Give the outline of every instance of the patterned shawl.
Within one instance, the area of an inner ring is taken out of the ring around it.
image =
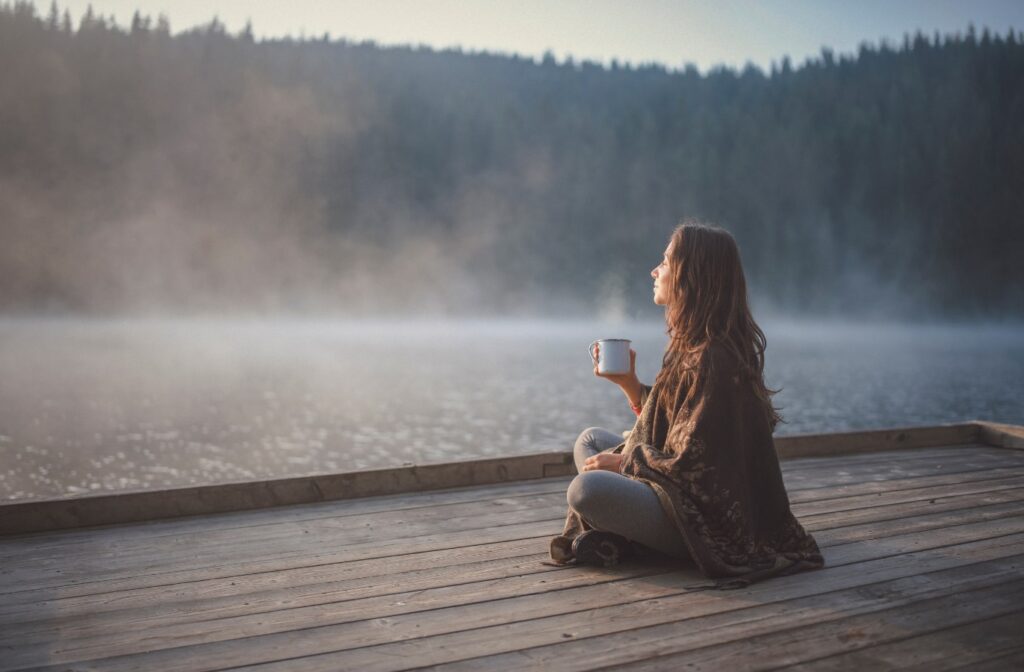
[[[675,523],[695,563],[708,578],[717,579],[713,588],[737,588],[762,579],[823,567],[825,562],[814,539],[792,515],[768,421],[750,385],[743,385],[734,358],[723,349],[712,344],[704,355],[711,358],[709,373],[695,383],[701,387],[687,399],[689,388],[683,383],[675,389],[662,389],[660,380],[652,387],[643,386],[642,411],[626,441],[610,451],[624,454],[621,473],[652,486],[664,510]],[[565,552],[573,538],[592,527],[570,507],[562,535],[552,540],[551,557],[558,564],[566,564]]]

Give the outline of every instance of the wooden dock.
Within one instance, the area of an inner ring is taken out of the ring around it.
[[[821,545],[827,568],[727,591],[691,590],[707,581],[694,569],[658,556],[606,568],[545,566],[548,539],[562,529],[572,456],[557,454],[278,481],[0,505],[0,669],[188,671],[246,668],[269,670],[531,669],[732,670],[789,668],[812,670],[910,669],[1021,670],[1024,662],[1024,427],[979,423],[776,439],[794,512]]]

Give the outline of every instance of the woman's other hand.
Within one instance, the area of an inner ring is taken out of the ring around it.
[[[621,473],[621,467],[623,459],[622,455],[618,453],[603,452],[592,456],[585,460],[582,471],[605,470],[617,473]]]

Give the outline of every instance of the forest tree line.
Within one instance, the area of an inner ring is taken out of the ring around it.
[[[586,314],[611,309],[651,316],[649,269],[657,263],[673,224],[690,216],[729,228],[739,242],[754,305],[790,313],[842,316],[1024,318],[1024,34],[968,30],[954,35],[907,35],[900,44],[864,44],[855,55],[822,54],[796,67],[785,58],[771,68],[673,69],[461,52],[316,38],[255,40],[250,27],[232,35],[220,21],[174,34],[167,19],[135,16],[128,27],[90,11],[75,20],[56,5],[41,11],[28,2],[0,6],[0,312],[67,311],[96,314],[155,311],[425,312]]]

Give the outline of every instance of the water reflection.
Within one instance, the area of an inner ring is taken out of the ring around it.
[[[634,419],[617,388],[592,376],[585,345],[598,336],[633,338],[642,379],[652,381],[665,341],[662,325],[561,322],[387,322],[130,321],[0,320],[0,497],[43,497],[94,490],[139,489],[372,468],[568,449],[578,432],[591,424],[626,430]],[[787,420],[779,434],[949,422],[975,418],[1024,423],[1024,331],[1010,328],[877,327],[766,322],[769,386],[784,388],[776,398]]]

